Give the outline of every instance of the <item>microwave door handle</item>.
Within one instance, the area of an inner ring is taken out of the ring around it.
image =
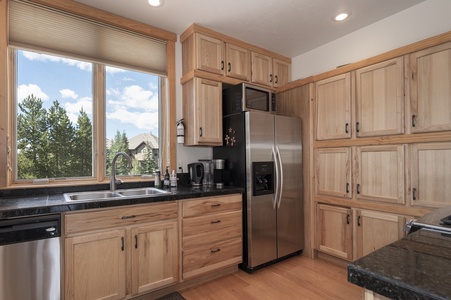
[[[282,160],[280,153],[280,150],[278,146],[276,146],[277,154],[277,162],[278,160],[280,174],[279,175],[280,182],[278,202],[278,206],[276,207],[280,208],[281,203],[282,199],[282,195],[284,182],[283,180],[284,178]]]
[[[279,175],[277,161],[277,157],[276,153],[275,148],[276,147],[272,146],[272,152],[274,160],[275,178],[275,189],[273,197],[273,209],[276,209],[276,205],[278,201],[277,199],[278,195],[279,187]]]

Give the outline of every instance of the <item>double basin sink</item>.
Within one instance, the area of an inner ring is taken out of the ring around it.
[[[128,189],[122,190],[117,190],[113,192],[109,191],[90,191],[86,192],[66,193],[64,194],[65,200],[70,202],[79,201],[97,201],[108,200],[133,198],[148,197],[157,196],[171,193],[170,192],[155,188],[147,187],[145,188]]]

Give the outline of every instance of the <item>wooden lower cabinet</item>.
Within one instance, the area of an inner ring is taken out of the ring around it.
[[[404,227],[406,220],[405,216],[369,210],[365,210],[324,204],[317,204],[317,238],[316,249],[333,256],[348,260],[355,260],[368,254],[405,236]]]
[[[352,260],[353,256],[353,252],[352,235],[353,231],[352,218],[352,209],[350,208],[335,206],[320,204],[317,205],[317,249],[325,253],[347,260]]]
[[[72,237],[65,240],[65,299],[70,300],[106,299],[110,300],[117,299],[123,299],[126,295],[126,254],[125,249],[122,244],[126,236],[126,232],[123,228],[122,230],[112,230],[103,232]]]
[[[182,275],[183,279],[187,279],[198,276],[217,270],[242,263],[242,195],[233,195],[204,198],[197,200],[187,200],[182,203]]]
[[[357,222],[357,235],[356,239],[357,245],[357,258],[362,257],[382,247],[405,237],[404,226],[406,222],[406,217],[393,214],[389,214],[381,212],[377,212],[369,210],[356,210]]]
[[[157,289],[168,285],[177,282],[178,278],[178,262],[177,221],[158,224],[138,227],[131,229],[133,243],[132,248],[132,295],[139,294]]]
[[[179,251],[178,242],[178,207],[177,202],[144,205],[69,214],[65,216],[65,296],[65,300],[118,299],[124,299],[128,296],[133,296],[158,289],[177,282],[178,278]],[[89,227],[90,231],[82,230],[83,226]],[[74,226],[83,222],[87,225]]]

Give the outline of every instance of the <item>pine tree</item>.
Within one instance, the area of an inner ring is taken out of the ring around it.
[[[58,178],[59,177],[69,177],[76,176],[73,167],[73,144],[75,136],[75,131],[73,125],[68,117],[65,109],[60,106],[59,102],[55,100],[49,110],[48,115],[49,133],[48,131],[49,141],[49,145],[52,154],[51,159],[52,160],[50,165],[52,177]]]
[[[73,168],[75,176],[92,176],[93,153],[92,150],[92,126],[91,121],[85,111],[81,108],[77,121],[77,125],[75,129],[75,134],[73,154],[74,154]]]
[[[22,102],[18,104],[20,111],[17,118],[17,138],[18,142],[17,146],[18,150],[18,179],[43,178],[49,178],[49,160],[48,127],[47,113],[45,108],[43,108],[43,101],[32,94],[25,98]]]
[[[109,162],[110,166],[107,170],[107,175],[110,175],[111,171],[111,164],[114,157],[118,152],[124,152],[130,155],[128,147],[128,139],[124,130],[121,135],[120,131],[116,131],[116,133],[111,145],[109,153]],[[127,166],[127,160],[121,156],[117,159],[116,164],[116,175],[121,175],[129,174],[129,169]]]

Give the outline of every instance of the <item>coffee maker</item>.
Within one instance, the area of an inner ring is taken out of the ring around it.
[[[204,167],[202,163],[190,163],[192,164],[188,164],[188,168],[189,176],[191,181],[191,185],[195,187],[199,187],[202,186],[202,182],[204,175]]]
[[[214,180],[216,188],[222,188],[224,187],[225,173],[225,160],[223,159],[215,159],[211,162],[213,162],[214,168]]]

